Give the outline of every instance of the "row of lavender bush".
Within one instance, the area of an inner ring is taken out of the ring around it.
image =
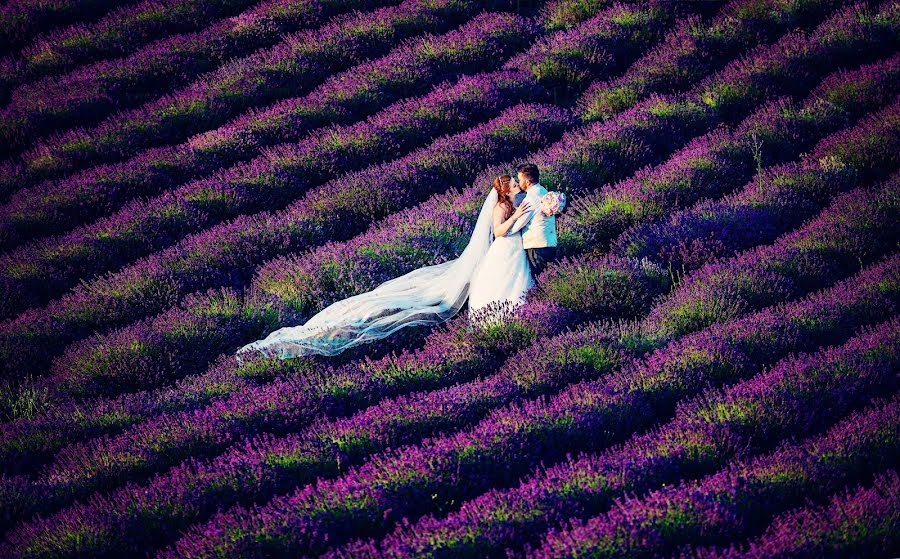
[[[731,424],[733,417],[726,408],[721,416],[707,417],[705,422],[680,423],[677,418],[667,427],[659,428],[597,455],[588,454],[568,459],[528,476],[511,488],[494,489],[464,504],[445,517],[430,515],[413,524],[404,525],[377,544],[364,546],[391,556],[452,557],[502,557],[505,551],[536,543],[549,530],[573,518],[583,518],[603,511],[612,499],[627,492],[639,492],[687,477],[694,477],[722,465],[744,452],[758,450],[757,443]],[[735,379],[757,370],[781,356],[844,340],[858,326],[895,315],[898,308],[897,275],[900,258],[895,252],[892,256],[835,285],[794,302],[780,303],[744,317],[720,323],[689,335],[658,358],[657,369],[674,366],[673,376],[695,367],[727,370]],[[770,416],[752,418],[763,425],[787,419],[777,411]],[[810,427],[795,421],[784,426],[809,431]],[[696,357],[702,351],[705,358]]]
[[[0,7],[0,25],[5,31],[0,37],[0,47],[5,49],[22,45],[47,28],[65,25],[73,22],[84,21],[101,16],[116,7],[117,3],[106,0],[57,0],[53,1],[31,0],[11,0]]]
[[[738,549],[733,546],[727,549],[699,550],[691,555],[697,559],[817,559],[823,557],[867,557],[872,556],[891,557],[900,552],[897,527],[900,523],[900,476],[896,469],[889,469],[875,475],[870,487],[861,485],[844,490],[832,496],[827,504],[819,507],[800,507],[777,516],[762,535],[750,541],[746,549]],[[880,418],[860,416],[858,422],[876,421]],[[896,416],[900,414],[900,410],[888,410]],[[895,433],[894,440],[900,435]]]
[[[703,369],[669,376],[674,367],[658,368],[660,353],[647,357],[644,367],[629,368],[609,378],[572,385],[556,396],[522,402],[496,410],[474,427],[376,455],[335,480],[320,480],[254,509],[238,507],[215,517],[208,525],[187,531],[177,548],[189,554],[203,555],[214,549],[236,557],[251,549],[271,555],[317,553],[351,535],[377,534],[402,517],[413,518],[427,512],[443,513],[454,509],[453,503],[498,485],[510,484],[540,459],[555,459],[574,449],[601,448],[671,412],[679,400],[698,392],[709,383],[725,381],[721,368]],[[879,212],[874,203],[848,212],[835,211],[816,226],[806,235],[822,243],[854,241],[841,234],[874,241],[868,246],[890,247],[895,231],[881,231],[880,226],[897,207],[890,204],[890,189],[884,189],[878,199],[884,204]],[[814,266],[821,278],[838,276],[855,257],[845,252],[839,262],[833,262],[828,253],[839,254],[847,249],[836,248],[820,253],[823,260]],[[704,363],[717,348],[693,349],[688,364]],[[855,231],[840,230],[854,216]],[[803,262],[795,253],[790,255],[793,263]],[[651,323],[656,329],[665,331],[665,324]],[[683,300],[679,289],[673,298]],[[817,246],[805,252],[816,253]],[[873,238],[885,234],[879,242]]]
[[[864,331],[841,346],[825,349],[813,355],[789,359],[761,376],[709,397],[709,401],[687,404],[680,415],[709,416],[729,415],[739,429],[753,429],[753,420],[765,414],[782,413],[815,422],[819,413],[840,415],[844,408],[881,391],[895,397],[887,403],[853,415],[826,433],[799,443],[784,443],[768,455],[738,461],[699,481],[684,481],[676,486],[657,489],[638,499],[617,499],[608,512],[550,534],[533,556],[543,559],[573,557],[652,557],[689,545],[723,544],[761,531],[776,514],[811,499],[820,499],[856,480],[864,479],[883,468],[895,465],[900,448],[900,406],[895,372],[900,362],[900,316]]]
[[[429,29],[436,33],[448,30],[472,17],[483,4],[473,0],[446,0],[430,6],[416,0],[408,0],[398,5],[340,17],[320,28],[293,35],[274,47],[231,62],[187,87],[164,96],[144,109],[121,112],[113,118],[130,125],[117,134],[114,128],[93,130],[95,142],[105,138],[118,149],[130,150],[142,147],[141,134],[159,146],[182,140],[186,135],[177,131],[191,127],[200,132],[221,123],[231,116],[266,100],[302,95],[331,78],[331,86],[324,86],[326,92],[339,87],[341,79],[346,82],[353,73],[361,74],[374,69],[364,60],[402,51],[410,55],[417,47],[409,41]],[[151,195],[226,164],[225,160],[193,153],[193,144],[152,149],[122,164],[99,165],[60,180],[48,180],[36,186],[18,191],[2,211],[11,222],[5,229],[6,245],[37,235],[61,231],[114,210],[138,192]],[[528,36],[527,29],[517,41],[521,46]],[[331,74],[353,68],[334,79]],[[420,40],[435,40],[432,35],[423,35]],[[293,138],[299,139],[303,134],[291,131]],[[138,173],[149,175],[154,179],[141,178]],[[37,203],[49,195],[52,199]],[[515,36],[506,40],[515,43]]]
[[[51,74],[69,72],[80,66],[100,59],[126,55],[151,42],[173,34],[186,32],[208,26],[210,20],[230,16],[248,7],[252,2],[248,0],[144,0],[138,3],[121,5],[97,21],[48,30],[25,46],[19,53],[0,59],[0,97],[5,99],[7,94],[17,86]],[[13,90],[12,99],[18,95]]]
[[[330,16],[356,8],[363,9],[385,5],[383,1],[369,0],[354,3],[338,0],[319,2],[308,0],[268,0],[235,16],[221,19],[199,31],[171,36],[150,44],[126,57],[85,64],[62,76],[49,76],[19,87],[14,91],[9,104],[0,114],[0,136],[7,144],[7,151],[31,146],[16,159],[40,172],[55,161],[50,146],[62,148],[62,154],[85,152],[93,143],[85,138],[83,128],[64,131],[65,127],[82,123],[91,124],[115,111],[146,102],[169,90],[182,86],[198,75],[215,69],[235,56],[242,56],[281,41],[283,33],[321,24]],[[35,136],[60,128],[64,128],[31,144]],[[53,99],[55,103],[47,104],[46,99]]]
[[[214,460],[189,461],[143,484],[129,485],[110,495],[98,495],[50,517],[19,527],[12,539],[18,547],[58,557],[77,552],[101,555],[160,545],[173,536],[178,527],[207,515],[225,500],[260,501],[304,480],[337,474],[364,455],[443,429],[467,423],[486,412],[485,404],[496,408],[510,391],[520,397],[541,393],[581,379],[599,376],[613,368],[620,368],[632,352],[623,342],[625,336],[589,328],[538,342],[516,356],[495,375],[439,391],[383,401],[349,419],[314,425],[304,433],[280,438],[262,436],[236,446]],[[817,296],[831,303],[832,315],[867,316],[860,311],[872,309],[872,321],[896,308],[898,292],[883,292],[874,287],[898,267],[900,260],[894,258]],[[510,526],[490,526],[501,514],[475,514],[484,526],[477,532],[511,535]],[[787,307],[798,309],[791,316],[817,316],[829,312],[813,299]],[[87,545],[77,546],[56,536],[77,531],[96,535]],[[455,552],[461,556],[485,556],[486,547],[465,546]],[[442,542],[435,534],[451,534],[441,528],[418,536],[417,541]],[[741,329],[770,323],[758,315],[742,320]],[[844,320],[840,329],[830,325],[828,336],[847,336],[849,323]],[[824,332],[804,332],[802,344],[816,344]],[[631,455],[647,452],[647,448],[669,448],[655,445],[652,438],[636,454],[630,446]],[[712,464],[721,463],[727,450],[722,440],[719,459],[707,458]],[[798,347],[796,338],[785,337],[785,350]],[[556,513],[572,510],[567,506],[550,506],[545,508]],[[751,371],[771,356],[745,364]],[[621,458],[629,456],[628,449],[610,453]],[[784,320],[785,314],[768,311],[769,315]],[[524,506],[535,504],[521,494]],[[513,509],[518,505],[516,499],[506,503]],[[664,480],[673,470],[656,475]],[[665,440],[672,442],[677,438],[667,434]],[[451,536],[447,541],[464,542]],[[733,331],[740,325],[729,323]],[[573,352],[572,342],[579,344]]]

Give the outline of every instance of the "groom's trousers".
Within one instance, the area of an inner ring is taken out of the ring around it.
[[[556,254],[556,246],[550,247],[529,248],[525,250],[531,267],[532,274],[535,278],[540,274],[547,264],[555,258]]]

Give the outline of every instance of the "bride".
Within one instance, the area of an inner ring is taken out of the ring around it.
[[[506,235],[520,217],[530,209],[530,200],[525,200],[514,210],[515,195],[522,191],[510,175],[501,175],[494,180],[493,187],[482,206],[468,244],[458,258],[439,264],[423,267],[383,283],[374,289],[336,302],[322,310],[302,325],[279,328],[265,338],[246,345],[238,350],[238,362],[244,352],[258,351],[284,359],[309,354],[335,355],[353,346],[385,337],[405,326],[438,324],[458,313],[468,297],[470,321],[476,322],[490,314],[486,308],[507,302],[513,307],[523,303],[525,294],[535,284],[519,232]]]

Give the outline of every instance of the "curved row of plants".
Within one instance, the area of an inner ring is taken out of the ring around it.
[[[880,132],[871,135],[860,132],[868,127],[864,124],[835,133],[813,148],[807,160],[819,162],[820,166],[841,169],[849,166],[856,171],[850,183],[839,180],[826,184],[797,172],[804,162],[785,163],[768,169],[742,189],[717,200],[707,200],[688,209],[674,212],[662,219],[637,225],[615,240],[611,250],[616,254],[651,259],[681,270],[692,269],[738,247],[747,247],[773,240],[783,229],[776,224],[812,216],[823,202],[859,181],[866,182],[890,170],[900,167],[900,143],[897,139],[900,132],[900,97],[883,109],[869,114],[863,119],[879,121]],[[839,147],[857,143],[852,152]],[[786,109],[777,106],[773,108],[781,117]],[[802,125],[793,130],[806,135]]]
[[[0,60],[0,98],[6,100],[11,90],[16,98],[15,87],[46,76],[71,71],[80,66],[100,59],[126,55],[151,42],[167,36],[209,26],[209,21],[234,15],[252,4],[251,0],[144,0],[134,4],[120,5],[96,21],[76,23],[65,27],[50,29],[33,40],[17,53]]]
[[[872,555],[889,556],[896,554],[898,547],[896,527],[900,516],[900,476],[896,469],[887,469],[874,475],[870,485],[858,484],[833,495],[825,505],[799,507],[777,516],[763,534],[751,540],[745,550],[733,547],[697,550],[694,555],[697,559],[814,559],[825,556],[843,557]],[[879,421],[877,417],[860,416],[857,421]],[[900,410],[887,410],[896,416]]]
[[[896,457],[900,451],[900,398],[894,373],[900,362],[900,318],[896,318],[865,330],[841,346],[821,350],[814,355],[786,360],[760,376],[708,397],[708,401],[686,404],[680,416],[695,417],[730,415],[738,430],[753,429],[753,421],[766,413],[808,417],[811,422],[821,422],[821,414],[842,414],[850,407],[881,393],[894,396],[888,403],[854,414],[825,433],[795,444],[786,442],[768,454],[726,465],[720,471],[695,482],[685,481],[676,486],[657,489],[638,499],[617,499],[608,512],[550,534],[532,556],[543,559],[573,557],[648,557],[680,546],[722,544],[757,533],[767,526],[774,515],[814,499],[821,499],[852,482],[867,478],[887,467],[896,466]]]
[[[167,91],[184,86],[200,75],[214,70],[236,57],[241,57],[280,42],[283,34],[321,25],[330,17],[356,9],[368,9],[383,6],[392,0],[381,0],[313,2],[309,0],[265,0],[234,16],[206,22],[208,26],[199,30],[165,37],[121,58],[108,59],[82,65],[63,75],[45,77],[18,87],[12,93],[10,102],[0,114],[0,137],[6,143],[6,152],[26,149],[15,158],[31,176],[45,177],[48,164],[59,163],[52,155],[51,145],[63,148],[63,154],[82,151],[92,142],[83,140],[85,128],[70,128],[78,124],[90,125],[112,113],[150,101]],[[108,133],[101,129],[93,132]]]
[[[0,25],[6,31],[0,38],[0,45],[5,49],[22,45],[47,27],[60,26],[79,21],[87,21],[101,16],[116,7],[117,3],[106,0],[59,0],[52,2],[37,0],[11,0],[5,3],[0,13]]]

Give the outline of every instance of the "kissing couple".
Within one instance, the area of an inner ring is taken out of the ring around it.
[[[301,325],[280,328],[262,339],[241,347],[236,354],[240,363],[244,354],[256,351],[285,359],[310,354],[335,355],[353,346],[385,337],[405,326],[438,324],[455,315],[468,300],[470,322],[477,323],[490,318],[494,309],[515,307],[525,302],[526,293],[535,285],[535,278],[556,255],[557,236],[555,215],[564,207],[565,195],[546,190],[539,182],[540,175],[537,165],[527,163],[517,166],[516,176],[502,175],[496,177],[480,211],[468,244],[458,258],[438,264],[422,267],[383,283],[374,289],[333,303]]]

